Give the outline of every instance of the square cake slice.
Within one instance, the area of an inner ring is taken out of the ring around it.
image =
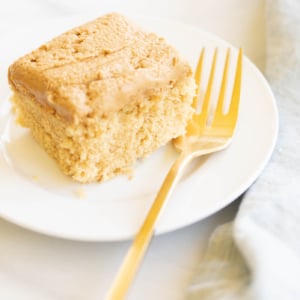
[[[20,124],[31,129],[32,134],[36,140],[58,164],[64,173],[83,183],[107,180],[119,174],[129,173],[137,159],[145,157],[175,137],[184,134],[186,125],[193,112],[191,104],[195,89],[195,84],[190,66],[173,47],[167,44],[165,40],[155,34],[144,31],[121,15],[112,13],[66,32],[19,59],[10,66],[8,73],[8,79],[13,92],[12,102]]]

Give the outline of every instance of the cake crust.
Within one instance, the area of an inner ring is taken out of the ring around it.
[[[184,77],[191,75],[191,68],[184,60],[180,59],[177,51],[166,43],[164,39],[152,33],[145,32],[121,15],[113,13],[71,30],[54,39],[16,61],[9,69],[9,83],[19,92],[32,96],[41,104],[53,109],[59,115],[69,121],[84,119],[89,115],[101,115],[116,111],[133,102],[137,103],[143,100],[145,96],[152,94],[154,90],[160,91]]]

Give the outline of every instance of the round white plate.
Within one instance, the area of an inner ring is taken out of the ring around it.
[[[170,145],[163,147],[148,158],[136,165],[133,180],[122,176],[101,184],[80,185],[63,175],[55,164],[33,140],[28,131],[17,126],[10,111],[9,92],[5,70],[13,60],[63,31],[81,23],[85,18],[68,18],[48,23],[26,25],[1,37],[5,49],[2,48],[0,90],[0,216],[16,224],[41,233],[64,238],[89,241],[102,241],[128,239],[134,235],[146,214],[169,168],[177,154]],[[275,144],[278,126],[277,109],[272,93],[266,81],[257,69],[248,59],[244,57],[244,64],[239,122],[235,137],[230,147],[219,153],[193,161],[178,185],[157,227],[158,234],[174,230],[198,221],[228,205],[249,187],[257,177],[268,160]],[[220,70],[223,54],[228,43],[205,31],[185,25],[157,19],[136,18],[137,22],[143,26],[162,35],[182,53],[194,67],[200,50],[203,46],[207,47],[208,59],[215,45],[221,49],[219,62]],[[204,85],[207,77],[208,62],[204,68]]]

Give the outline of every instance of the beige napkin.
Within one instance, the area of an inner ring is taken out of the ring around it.
[[[270,162],[260,177],[244,196],[237,216],[233,223],[226,224],[216,230],[211,239],[205,256],[199,264],[198,271],[188,290],[188,299],[211,300],[219,299],[226,300],[240,299],[263,300],[300,300],[300,151],[300,0],[266,0],[266,43],[267,49],[265,74],[274,92],[279,110],[280,128],[277,146]]]

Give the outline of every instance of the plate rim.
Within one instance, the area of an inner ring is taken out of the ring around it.
[[[268,150],[265,154],[264,158],[256,172],[249,177],[247,182],[233,193],[234,195],[223,201],[221,206],[215,207],[215,209],[208,211],[199,218],[192,219],[184,225],[173,226],[172,228],[167,228],[164,230],[158,229],[155,234],[164,234],[193,224],[213,214],[227,206],[245,192],[258,177],[269,161],[275,147],[278,135],[279,125],[278,109],[274,95],[272,90],[265,77],[246,55],[244,58],[246,60],[248,65],[264,85],[272,100],[274,115],[273,114],[275,128],[273,134],[272,143],[270,143]],[[4,219],[17,225],[35,232],[49,236],[71,240],[95,242],[102,241],[118,241],[132,239],[132,235],[115,235],[109,239],[109,235],[105,238],[98,236],[84,236],[65,234],[62,232],[58,232],[42,229],[23,222],[22,221],[5,214],[0,207],[0,216]],[[236,48],[220,37],[202,28],[176,21],[159,17],[140,16],[136,16],[132,18],[139,18],[146,19],[150,22],[154,20],[170,25],[174,24],[199,33],[203,35],[208,36],[214,40],[223,44],[229,45],[233,48]],[[85,15],[83,16],[61,17],[57,18],[61,20],[83,18],[89,18],[89,16]],[[50,19],[49,24],[56,21],[54,19]],[[34,26],[34,22],[29,24],[30,26]],[[1,120],[1,113],[0,115],[0,122]]]

